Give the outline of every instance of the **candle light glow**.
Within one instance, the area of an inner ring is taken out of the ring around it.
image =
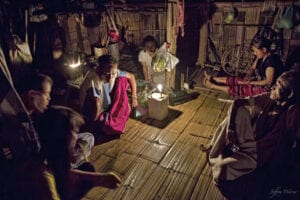
[[[74,62],[69,65],[71,68],[76,68],[80,66],[81,64],[80,60],[78,60],[77,63]]]
[[[158,90],[162,99],[162,96],[163,98],[162,93],[163,85],[162,84],[158,84],[157,87]]]

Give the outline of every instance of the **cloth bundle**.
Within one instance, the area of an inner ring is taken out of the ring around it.
[[[23,64],[31,64],[33,60],[29,46],[28,42],[23,42],[17,35],[13,35],[13,40],[15,47],[16,48],[11,48],[9,51],[9,55],[11,63],[15,66],[19,66]]]

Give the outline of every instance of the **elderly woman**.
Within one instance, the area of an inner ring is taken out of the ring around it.
[[[268,174],[267,180],[279,180],[285,176],[280,176],[278,172],[290,165],[300,165],[295,152],[299,152],[300,130],[298,119],[300,115],[300,72],[289,71],[284,73],[277,79],[276,83],[272,86],[270,94],[266,93],[256,96],[243,99],[238,99],[234,101],[229,111],[228,116],[217,129],[210,145],[209,158],[212,169],[213,177],[214,181],[225,195],[231,199],[262,199],[262,196],[252,196],[262,194],[257,190],[267,186],[267,181],[257,181]],[[257,172],[267,166],[271,166],[265,172],[255,177],[252,172]],[[249,192],[252,186],[256,187],[256,191]],[[264,183],[263,187],[260,183]],[[273,175],[271,171],[275,172]]]
[[[251,43],[251,48],[256,58],[252,66],[249,70],[245,77],[213,77],[205,73],[204,85],[209,88],[225,92],[234,96],[243,97],[253,96],[261,93],[269,91],[270,88],[275,81],[278,76],[284,71],[283,65],[279,56],[270,52],[271,44],[269,40],[265,39],[256,40]]]

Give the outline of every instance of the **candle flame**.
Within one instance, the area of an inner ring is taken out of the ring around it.
[[[80,60],[78,60],[77,63],[74,62],[68,66],[72,67],[70,68],[76,68],[80,66],[81,64]]]
[[[162,84],[158,84],[157,87],[158,90],[161,94],[163,87],[163,85]]]

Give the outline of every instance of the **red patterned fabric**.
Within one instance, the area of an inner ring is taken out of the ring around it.
[[[243,97],[248,97],[267,92],[267,89],[264,87],[253,85],[248,84],[242,85],[239,84],[240,81],[243,81],[243,78],[237,77],[227,77],[226,81],[226,85],[229,87],[228,92],[230,94],[234,96]]]

